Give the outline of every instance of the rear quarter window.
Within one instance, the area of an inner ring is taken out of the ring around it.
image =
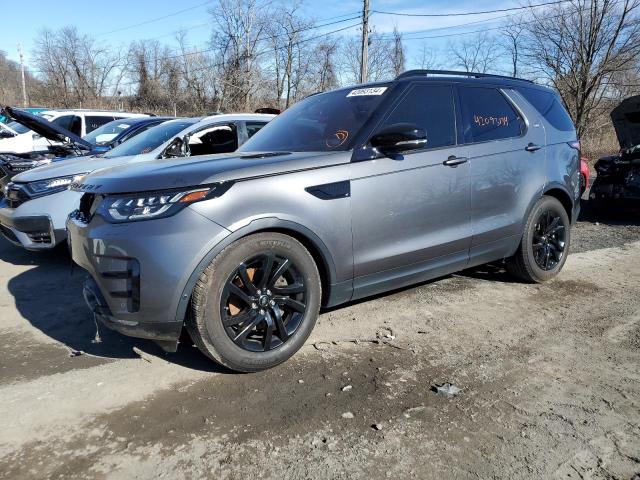
[[[465,143],[473,143],[518,137],[523,133],[524,123],[520,116],[501,92],[495,88],[485,87],[460,87],[460,101]]]
[[[569,132],[574,131],[575,127],[569,115],[556,94],[542,90],[530,88],[518,88],[518,92],[556,129]]]

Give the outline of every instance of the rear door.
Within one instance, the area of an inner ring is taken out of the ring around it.
[[[376,130],[398,123],[411,123],[425,129],[427,136],[426,148],[397,155],[392,158],[385,157],[353,163],[351,184],[354,261],[354,296],[360,297],[463,268],[467,261],[471,235],[470,218],[470,183],[467,147],[457,145],[455,104],[453,87],[447,84],[417,83],[408,88]]]
[[[459,85],[459,91],[461,119],[464,141],[469,147],[469,157],[471,180],[471,211],[473,227],[470,256],[472,264],[479,264],[512,254],[519,241],[528,206],[544,183],[545,147],[545,131],[536,112],[527,106],[515,103],[518,97],[513,91],[485,86],[473,86]]]

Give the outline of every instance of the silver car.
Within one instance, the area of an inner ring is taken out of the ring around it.
[[[420,282],[488,262],[504,261],[507,269],[525,281],[543,282],[556,276],[567,259],[571,224],[579,213],[579,150],[575,129],[555,92],[527,81],[481,74],[410,71],[389,82],[358,86],[310,96],[284,112],[233,154],[209,158],[161,161],[96,171],[71,187],[84,195],[68,222],[73,260],[91,274],[83,290],[89,307],[105,324],[125,334],[154,340],[174,352],[184,324],[198,347],[212,359],[236,371],[256,371],[278,365],[297,351],[309,336],[320,309]]]
[[[5,198],[0,200],[0,232],[10,241],[29,250],[44,250],[53,248],[66,240],[65,222],[70,212],[77,207],[81,194],[68,189],[70,184],[93,170],[125,164],[133,164],[168,158],[196,157],[216,153],[233,152],[251,136],[271,120],[274,115],[252,114],[229,114],[200,118],[175,119],[151,128],[114,148],[102,156],[92,157],[82,157],[37,168],[15,176],[5,189]]]

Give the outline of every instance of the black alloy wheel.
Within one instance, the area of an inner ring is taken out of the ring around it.
[[[539,268],[545,271],[552,271],[561,261],[565,251],[565,246],[566,226],[558,213],[550,209],[546,209],[540,213],[533,231],[532,244],[532,249],[535,261]]]
[[[243,261],[228,278],[221,296],[220,315],[225,332],[235,344],[246,351],[257,352],[267,352],[278,348],[288,341],[298,328],[305,314],[307,306],[307,290],[302,273],[290,258],[273,252],[264,252]]]

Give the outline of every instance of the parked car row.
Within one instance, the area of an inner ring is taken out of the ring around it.
[[[17,175],[9,169],[12,164],[8,162],[3,167],[11,180],[5,187],[6,202],[0,210],[0,229],[4,236],[12,242],[30,250],[40,250],[53,248],[66,240],[65,222],[68,216],[77,206],[80,194],[67,188],[73,181],[94,170],[125,164],[157,160],[162,158],[196,156],[232,152],[271,119],[273,115],[250,114],[238,115],[219,115],[203,118],[172,119],[163,117],[146,117],[112,121],[95,130],[83,139],[62,128],[31,115],[7,108],[7,114],[17,118],[33,130],[52,140],[66,140],[85,155],[79,157],[39,160],[39,167]]]
[[[392,81],[345,88],[308,97],[274,118],[257,115],[233,115],[169,120],[133,137],[100,157],[54,162],[14,177],[0,212],[3,233],[15,242],[32,249],[51,247],[67,235],[73,261],[89,273],[82,294],[95,317],[122,334],[152,339],[168,351],[175,351],[184,327],[204,354],[232,370],[251,372],[275,366],[292,356],[305,343],[315,324],[320,308],[333,306],[489,262],[502,261],[511,273],[528,282],[544,282],[558,275],[568,256],[572,224],[578,216],[583,184],[576,131],[556,92],[520,79],[482,74],[418,70],[405,72]]]

